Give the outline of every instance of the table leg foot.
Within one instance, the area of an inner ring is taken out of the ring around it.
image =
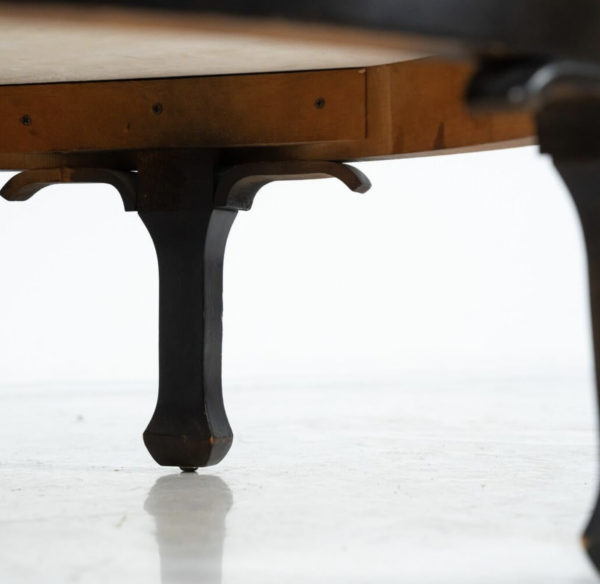
[[[589,557],[596,568],[600,570],[600,516],[599,505],[597,505],[595,510],[582,538],[582,543]]]

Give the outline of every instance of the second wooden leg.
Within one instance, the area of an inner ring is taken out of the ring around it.
[[[569,188],[577,209],[583,229],[587,252],[591,311],[596,374],[597,398],[600,402],[600,385],[597,380],[600,373],[600,159],[592,159],[586,160],[565,160],[555,159],[555,165]],[[584,534],[583,542],[587,552],[595,566],[600,570],[600,498]]]

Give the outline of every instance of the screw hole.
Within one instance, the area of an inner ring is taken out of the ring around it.
[[[31,125],[32,121],[31,117],[28,115],[23,115],[20,120],[23,125]]]
[[[156,103],[152,106],[152,110],[154,114],[159,115],[162,113],[163,109],[163,107],[161,103]]]
[[[315,102],[315,107],[318,109],[322,109],[325,105],[325,99],[321,97],[319,97]]]

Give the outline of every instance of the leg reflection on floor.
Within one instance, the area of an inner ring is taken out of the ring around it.
[[[206,584],[220,584],[222,579],[222,562],[226,517],[233,504],[233,497],[231,491],[223,480],[215,476],[198,475],[194,473],[183,473],[159,478],[150,490],[143,508],[154,517],[156,524],[156,537],[160,555],[162,584],[184,584],[190,582]]]

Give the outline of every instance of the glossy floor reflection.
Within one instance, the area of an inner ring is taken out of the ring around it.
[[[185,584],[189,583],[220,584],[222,580],[222,562],[226,517],[233,503],[231,491],[223,480],[215,476],[200,476],[194,473],[182,473],[159,478],[148,494],[144,507],[147,512],[154,517],[156,524],[156,537],[160,556],[162,584]]]
[[[232,452],[222,464],[194,475],[156,466],[145,451],[140,435],[152,412],[155,394],[151,383],[122,386],[0,386],[0,583],[14,584],[260,584],[554,584],[593,584],[599,581],[579,548],[578,539],[593,502],[597,486],[596,424],[591,379],[584,377],[526,377],[494,378],[407,378],[388,385],[345,383],[309,387],[287,383],[257,387],[227,383],[227,404],[236,436]]]

